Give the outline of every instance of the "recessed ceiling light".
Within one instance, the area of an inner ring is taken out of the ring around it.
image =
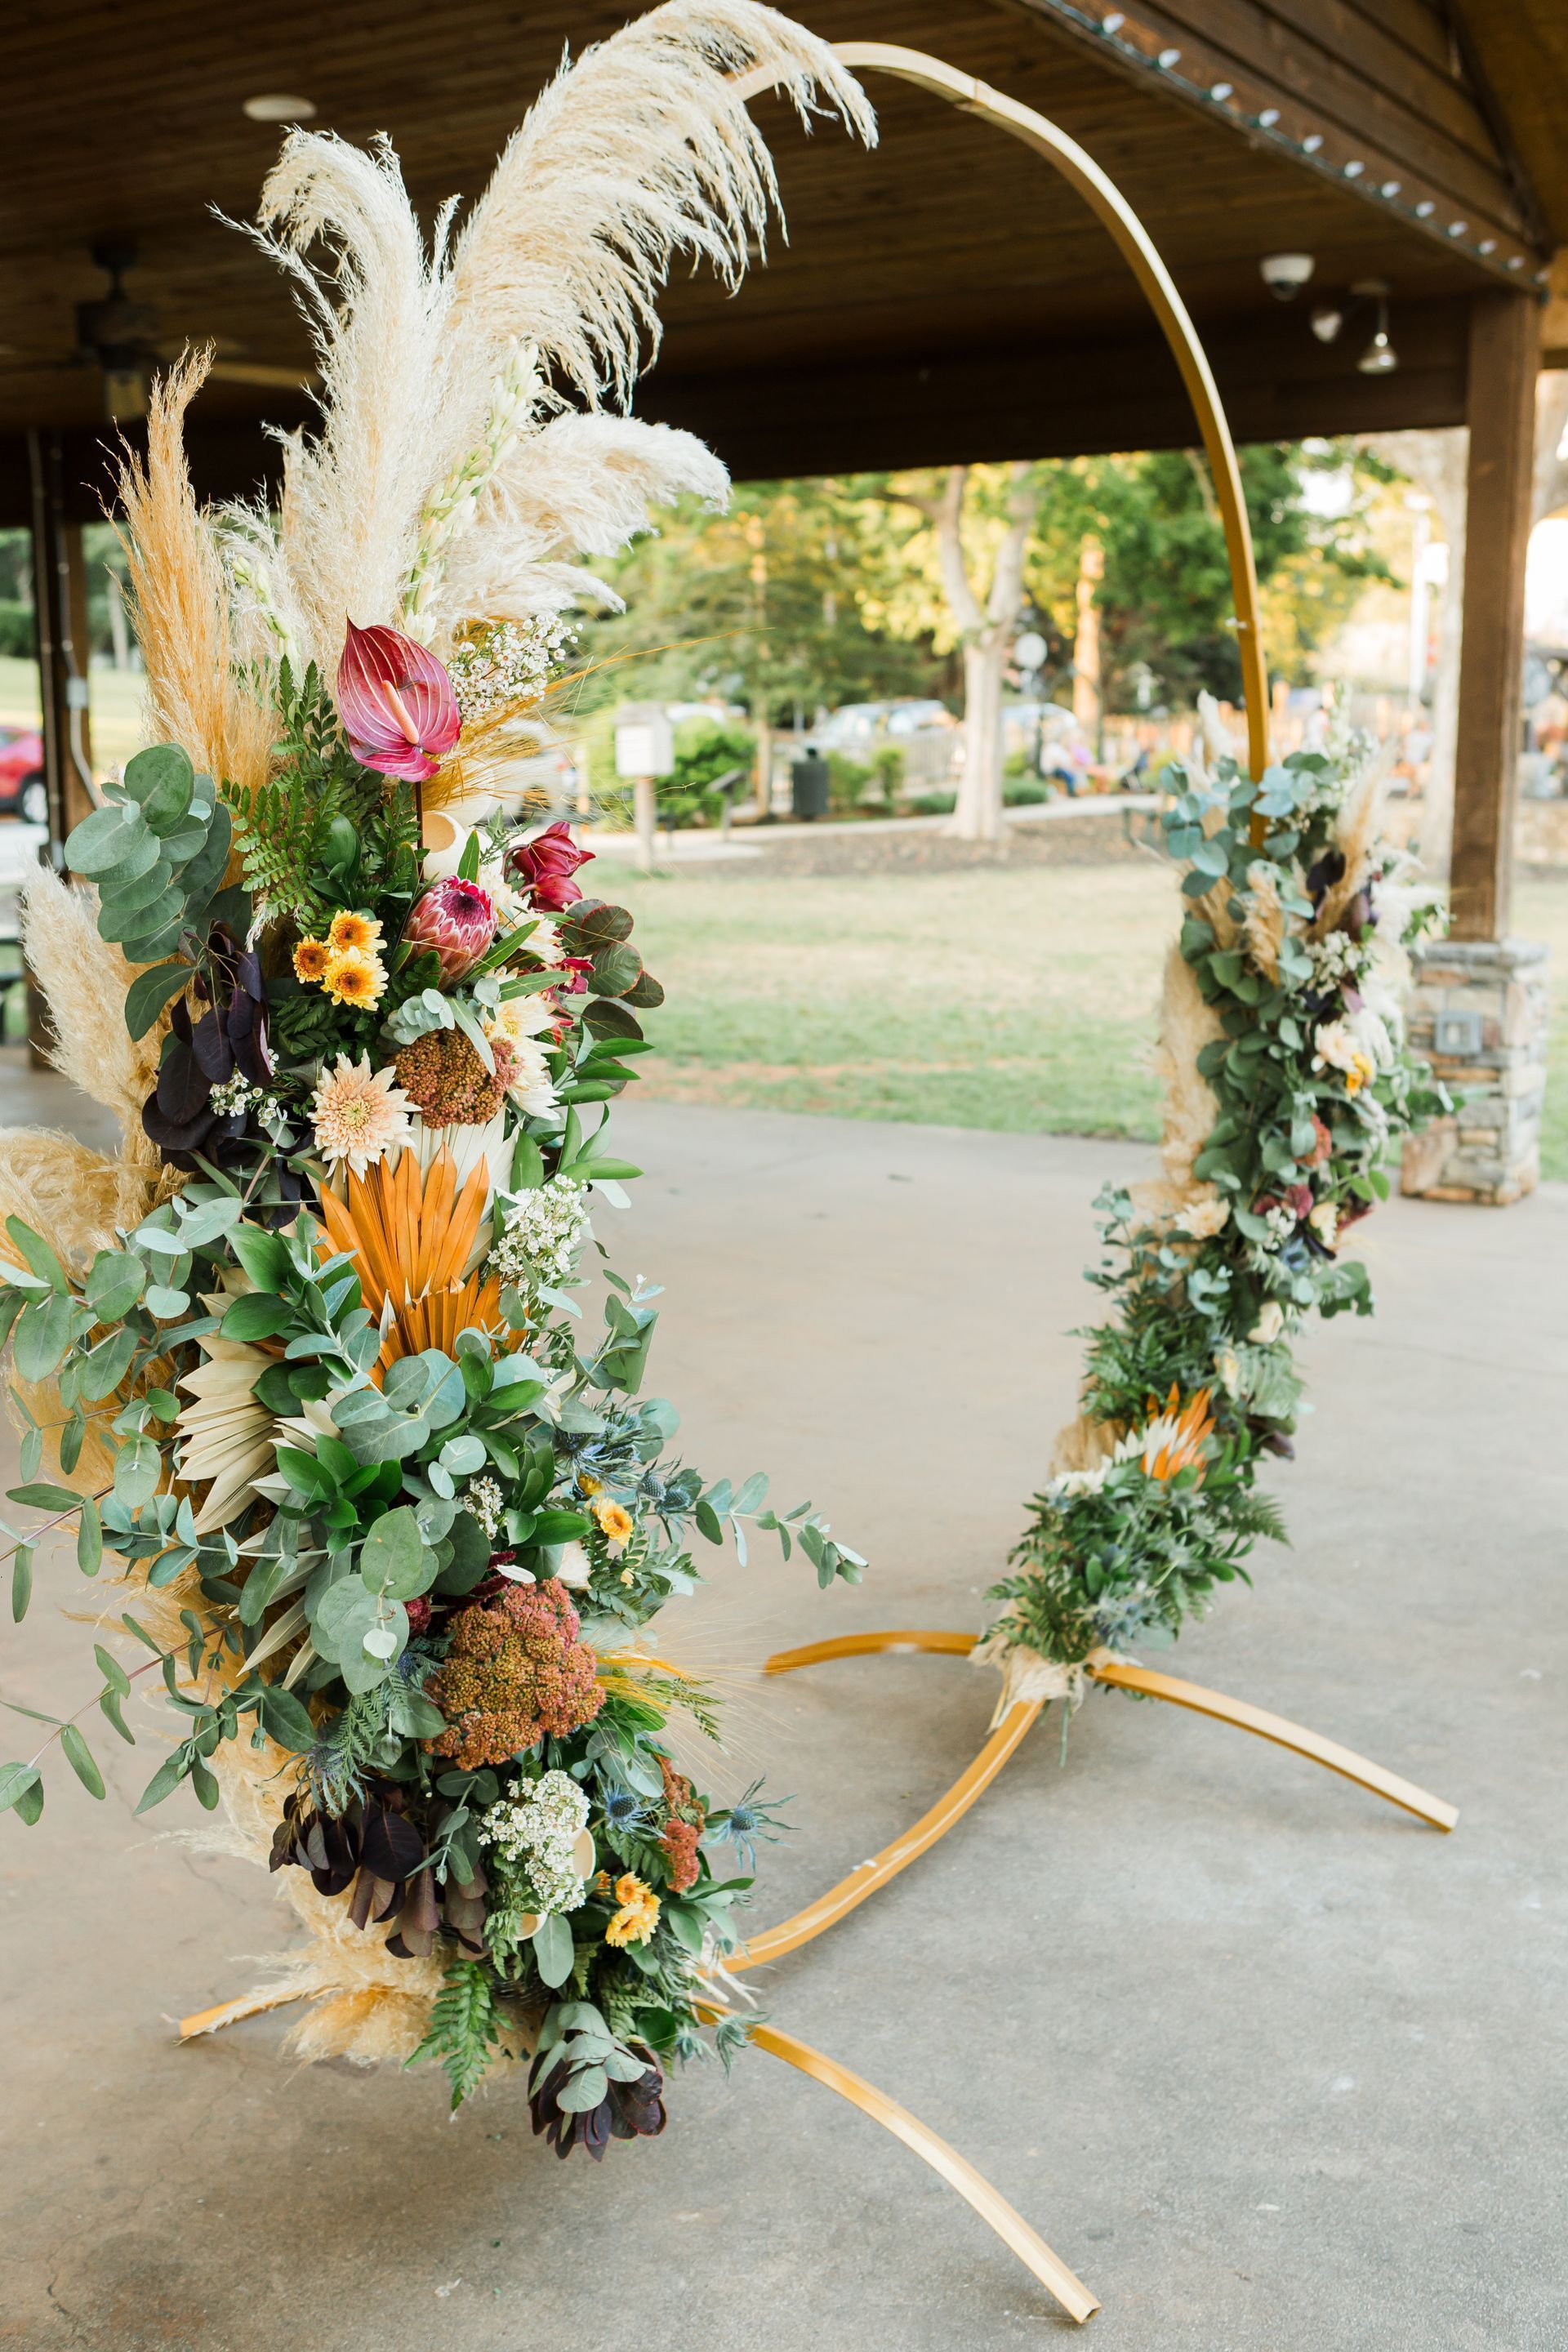
[[[245,99],[242,107],[243,113],[253,121],[268,123],[288,123],[307,121],[314,118],[318,110],[315,102],[306,98],[281,93],[263,93]]]

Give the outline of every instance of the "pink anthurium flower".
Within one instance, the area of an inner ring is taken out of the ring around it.
[[[425,648],[387,625],[359,628],[350,621],[338,674],[336,700],[353,753],[362,765],[384,774],[420,783],[429,779],[458,740],[462,721],[451,681],[442,664]]]

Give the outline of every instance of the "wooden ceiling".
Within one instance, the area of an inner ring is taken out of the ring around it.
[[[1433,0],[1164,0],[1110,12],[1051,0],[801,0],[796,12],[823,34],[922,47],[1052,116],[1116,177],[1150,226],[1206,338],[1242,437],[1454,421],[1462,415],[1468,305],[1479,290],[1532,282],[1568,206],[1555,131],[1568,90],[1564,0],[1471,0],[1460,26]],[[95,369],[73,362],[75,304],[104,291],[88,248],[104,236],[133,236],[142,256],[126,291],[156,308],[162,340],[216,338],[228,358],[302,369],[308,348],[287,289],[271,266],[211,210],[249,215],[279,133],[244,117],[245,98],[281,90],[314,100],[318,123],[356,142],[389,131],[421,208],[479,189],[502,141],[560,58],[625,20],[614,0],[279,0],[223,11],[207,0],[11,0],[0,128],[0,521],[24,518],[27,426],[64,431],[72,488],[88,511],[103,391]],[[704,431],[738,472],[756,474],[1184,442],[1192,433],[1177,382],[1116,252],[1062,182],[1015,143],[930,98],[873,79],[882,143],[869,157],[827,127],[806,140],[776,101],[761,105],[778,158],[790,233],[732,299],[708,279],[682,278],[668,290],[664,348],[638,407]],[[1281,309],[1261,285],[1258,257],[1284,247],[1315,255],[1314,296],[1375,276],[1391,280],[1398,373],[1367,378],[1352,364],[1365,330],[1325,349],[1310,333],[1307,300]],[[215,383],[196,412],[197,466],[209,489],[247,488],[265,464],[258,420],[299,421],[299,394]],[[1502,17],[1527,19],[1536,45],[1495,37]]]

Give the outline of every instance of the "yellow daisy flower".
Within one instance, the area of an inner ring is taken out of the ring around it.
[[[591,1506],[591,1512],[601,1532],[613,1548],[624,1545],[635,1532],[635,1522],[630,1514],[620,1505],[605,1496],[594,1501]]]
[[[621,1949],[632,1944],[647,1944],[653,1935],[660,1912],[660,1900],[644,1882],[629,1873],[616,1881],[615,1894],[620,1907],[605,1929],[605,1941]]]
[[[350,910],[336,913],[330,927],[329,942],[332,950],[340,951],[352,950],[374,952],[381,944],[384,930],[380,921],[363,913]]]
[[[345,949],[330,955],[322,978],[327,992],[336,1002],[366,1010],[374,1008],[388,984],[385,968],[378,958],[359,949]]]
[[[314,939],[305,939],[300,941],[293,951],[293,967],[297,978],[303,982],[310,983],[320,982],[323,977],[332,952],[328,942]]]

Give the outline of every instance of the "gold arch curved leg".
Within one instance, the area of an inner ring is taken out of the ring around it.
[[[1231,1724],[1325,1767],[1446,1833],[1453,1830],[1458,1819],[1458,1809],[1343,1747],[1274,1714],[1177,1678],[1104,1656],[1089,1661],[1089,1675],[1105,1685],[1139,1693]]]
[[[1041,1708],[1039,1700],[1016,1702],[964,1773],[913,1827],[805,1908],[773,1927],[749,1938],[742,1950],[724,1962],[731,1975],[773,1960],[816,1938],[906,1868],[958,1822],[999,1773],[1033,1725]],[[783,1654],[798,1664],[816,1662],[803,1653]],[[789,1671],[775,1659],[768,1661],[765,1672]]]
[[[231,2024],[308,1997],[305,1991],[287,1985],[262,1989],[181,2019],[177,2029],[182,2043],[218,2031]]]
[[[1075,2321],[1080,2324],[1100,2307],[1098,2300],[1017,2213],[963,2157],[901,2106],[860,2077],[810,2046],[768,2024],[753,2025],[749,2038],[759,2047],[815,2079],[871,2116],[947,2180],[1032,2273]],[[245,2018],[307,1997],[301,1990],[284,1986],[250,1993],[181,2019],[178,2030],[182,2042],[216,2032]],[[697,2002],[698,2014],[710,2024],[727,2012],[719,2003]]]
[[[1446,1833],[1458,1822],[1458,1809],[1343,1747],[1270,1712],[1184,1680],[1134,1665],[1101,1651],[1086,1661],[1089,1675],[1101,1684],[1159,1699],[1236,1726],[1325,1767]],[[774,1654],[765,1662],[764,1673],[784,1673],[840,1656],[907,1652],[965,1655],[979,1637],[952,1630],[890,1629],[843,1637]]]
[[[752,2042],[844,2097],[887,2129],[948,2181],[1031,2272],[1075,2322],[1081,2324],[1100,2307],[1098,2300],[968,2161],[906,2110],[877,2088],[816,2049],[770,2025],[759,2024],[751,2030]],[[699,2004],[709,2022],[725,2012],[714,2005]]]

